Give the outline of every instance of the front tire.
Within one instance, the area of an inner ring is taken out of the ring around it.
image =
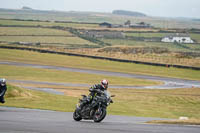
[[[78,112],[77,109],[76,109],[73,114],[73,118],[75,121],[79,121],[83,119],[82,118]]]
[[[105,108],[101,108],[101,110],[100,111],[96,111],[93,117],[94,122],[100,122],[105,118],[106,114],[107,113]]]

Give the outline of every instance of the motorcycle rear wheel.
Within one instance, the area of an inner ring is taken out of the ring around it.
[[[73,118],[75,121],[79,121],[83,119],[82,118],[77,111],[77,109],[76,109],[73,114]]]
[[[107,113],[105,108],[101,108],[100,112],[98,112],[96,111],[93,117],[94,122],[100,122],[105,118],[106,114]]]

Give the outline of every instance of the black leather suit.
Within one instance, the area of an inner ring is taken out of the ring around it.
[[[96,84],[94,85],[89,89],[90,93],[87,98],[87,100],[85,100],[81,103],[80,104],[79,108],[82,109],[83,106],[91,102],[92,102],[93,98],[97,95],[101,94],[103,90],[104,91],[105,90],[102,86],[101,84]]]
[[[7,90],[7,86],[6,85],[2,86],[0,83],[0,101],[1,103],[5,103],[4,96]]]

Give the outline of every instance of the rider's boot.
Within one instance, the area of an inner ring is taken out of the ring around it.
[[[4,97],[0,97],[0,101],[1,103],[5,103]]]

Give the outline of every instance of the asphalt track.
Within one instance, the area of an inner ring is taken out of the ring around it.
[[[85,121],[77,122],[72,119],[72,113],[68,112],[60,112],[43,110],[31,109],[14,108],[6,107],[0,107],[0,133],[199,133],[200,129],[200,126],[178,125],[168,125],[150,124],[146,124],[145,121],[156,120],[160,120],[160,118],[151,118],[135,117],[121,116],[107,115],[105,119],[100,123],[95,123],[92,121]],[[184,80],[175,78],[169,78],[154,76],[144,75],[130,74],[124,73],[95,70],[82,69],[66,67],[52,66],[32,64],[27,64],[15,62],[2,62],[1,60],[0,64],[31,67],[37,68],[52,69],[64,71],[68,71],[86,73],[106,75],[123,77],[144,79],[164,82],[164,85],[152,86],[144,86],[140,87],[136,86],[108,86],[111,88],[122,88],[151,89],[166,89],[183,88],[200,87],[199,81],[188,80]],[[85,84],[59,83],[46,82],[18,80],[8,80],[8,82],[24,84],[30,83],[31,84],[39,84],[56,85],[69,86],[88,87],[91,85]],[[28,89],[36,89],[62,95],[62,92],[57,92],[50,88],[36,88],[28,87]]]
[[[113,86],[109,86],[109,88],[127,88],[132,89],[130,88],[139,89],[168,89],[183,88],[187,88],[200,87],[200,81],[191,80],[187,80],[175,78],[162,77],[156,76],[147,75],[131,74],[119,72],[115,72],[99,70],[86,69],[76,68],[66,67],[54,66],[44,65],[32,64],[28,64],[17,62],[10,62],[0,61],[0,64],[9,65],[20,66],[27,67],[40,68],[47,69],[51,69],[63,71],[79,72],[82,73],[97,74],[104,75],[122,77],[131,78],[135,78],[148,80],[159,81],[163,82],[165,84],[154,86]],[[85,84],[81,84],[63,83],[56,83],[48,82],[30,81],[14,80],[10,80],[10,82],[21,83],[43,84],[52,85],[59,85],[70,86],[85,87],[89,87],[92,85]]]
[[[145,124],[146,121],[155,120],[161,120],[158,118],[149,118],[137,117],[119,116],[109,115],[100,123],[95,123],[92,121],[85,121],[77,122],[72,119],[72,113],[68,112],[60,112],[43,110],[31,109],[16,108],[4,107],[0,107],[0,133],[199,133],[200,129],[200,126],[178,125],[171,125],[149,124]]]

